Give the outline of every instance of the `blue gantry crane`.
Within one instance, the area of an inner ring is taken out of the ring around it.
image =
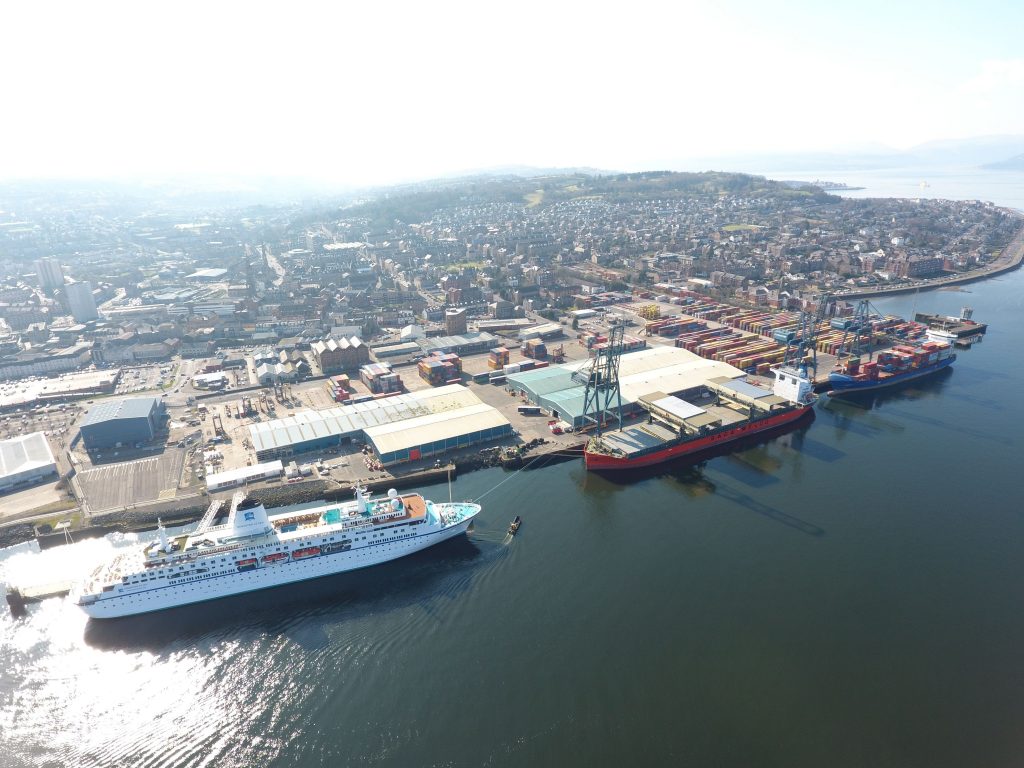
[[[817,348],[816,344],[818,331],[821,324],[834,310],[834,298],[829,292],[821,295],[813,312],[805,310],[801,311],[798,329],[796,335],[788,341],[781,368],[789,368],[803,372],[813,381],[817,371]],[[811,355],[807,360],[808,351]]]

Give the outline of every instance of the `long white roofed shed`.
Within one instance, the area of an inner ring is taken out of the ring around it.
[[[57,474],[57,466],[48,442],[43,432],[36,432],[27,435],[0,441],[0,491],[35,482],[45,477]]]
[[[496,409],[483,403],[458,409],[455,413],[437,413],[418,417],[410,420],[368,428],[365,435],[380,457],[383,464],[388,465],[437,455],[478,443],[509,436],[512,431],[511,423]]]
[[[461,410],[482,404],[478,397],[463,385],[455,384],[359,403],[318,410],[301,411],[290,417],[254,424],[249,427],[251,441],[260,461],[271,459],[338,445],[345,439],[364,438],[370,428],[391,424],[407,423],[414,418],[440,414],[445,419],[455,418]]]
[[[619,367],[620,388],[624,413],[629,414],[640,410],[639,400],[653,392],[683,393],[699,389],[713,380],[731,380],[744,377],[744,372],[726,363],[708,360],[686,350],[668,346],[658,346],[625,354],[620,358]],[[572,380],[573,372],[585,365],[588,361],[579,361],[571,363],[509,375],[507,384],[516,391],[526,394],[531,401],[577,427],[583,425],[584,386]]]

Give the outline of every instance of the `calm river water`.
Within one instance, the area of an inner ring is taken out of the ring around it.
[[[956,290],[877,301],[878,308],[909,315],[913,307],[956,314],[965,302],[992,326],[986,340],[933,380],[855,403],[822,402],[813,422],[760,446],[624,484],[586,474],[578,462],[521,473],[486,498],[476,531],[466,540],[362,573],[237,600],[110,624],[87,623],[76,607],[56,599],[34,607],[24,621],[0,611],[0,766],[529,766],[670,764],[731,766],[975,768],[1018,764],[1024,749],[1024,508],[1021,504],[1024,354],[1024,271]],[[0,553],[0,581],[44,581],[79,573],[132,539],[117,538],[35,553],[26,545]],[[455,485],[456,497],[477,498],[509,475],[491,470],[464,475]],[[505,543],[502,532],[516,513],[525,521],[515,541]],[[448,489],[437,485],[426,493],[444,499]]]

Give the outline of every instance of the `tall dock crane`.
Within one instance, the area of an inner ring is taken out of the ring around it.
[[[607,346],[597,351],[597,355],[572,374],[572,380],[585,386],[583,417],[585,430],[591,423],[595,428],[597,437],[601,435],[602,427],[609,414],[617,420],[618,428],[622,429],[622,412],[621,393],[619,383],[619,362],[623,351],[624,325],[619,322],[611,326]]]
[[[862,299],[858,303],[850,323],[845,326],[837,355],[840,361],[854,357],[858,357],[866,351],[870,360],[872,354],[870,335],[866,343],[864,339],[865,332],[871,333],[871,318],[873,307],[867,299]]]
[[[813,381],[817,373],[817,349],[816,342],[819,327],[829,314],[834,305],[834,297],[829,293],[824,293],[819,298],[818,303],[813,313],[802,309],[797,334],[787,344],[781,368],[790,368],[796,370],[803,370],[810,369],[809,378]],[[807,351],[810,351],[810,363],[805,361]]]

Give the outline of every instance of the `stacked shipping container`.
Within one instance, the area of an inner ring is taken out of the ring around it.
[[[373,363],[365,365],[360,368],[360,379],[373,394],[391,394],[400,392],[404,389],[398,373],[393,373],[389,364],[383,363]]]
[[[508,349],[502,346],[490,350],[488,360],[488,368],[495,371],[502,370],[505,365],[509,363],[510,354]]]
[[[461,381],[461,374],[462,366],[460,357],[452,353],[442,353],[434,352],[419,362],[417,367],[419,375],[433,386],[438,386],[453,382],[457,383]]]
[[[351,396],[350,387],[350,378],[346,375],[331,376],[327,381],[327,389],[332,398],[336,402],[347,402]]]

